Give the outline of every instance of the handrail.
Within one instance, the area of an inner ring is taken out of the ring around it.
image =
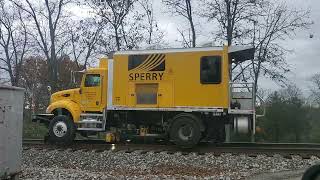
[[[255,83],[245,82],[228,82],[231,84],[252,84],[253,85]]]
[[[257,97],[261,102],[261,106],[263,107],[263,113],[261,114],[256,115],[257,118],[260,118],[265,116],[266,112],[265,102],[260,96],[255,93],[254,92],[254,83],[248,82],[229,82],[230,86],[230,89],[246,88],[250,93],[252,90],[252,96],[253,98]],[[232,85],[247,85],[243,87],[236,87]],[[248,86],[248,85],[252,85],[253,86]],[[252,103],[255,103],[255,99],[254,102]],[[255,108],[255,104],[254,107],[252,108]]]
[[[256,95],[262,103],[263,109],[263,113],[261,115],[257,114],[256,117],[259,118],[264,117],[266,113],[266,109],[265,102],[259,95]]]

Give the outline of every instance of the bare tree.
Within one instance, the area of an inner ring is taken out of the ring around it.
[[[25,0],[21,1],[15,0],[10,0],[18,7],[25,12],[31,17],[32,21],[32,29],[29,34],[33,37],[37,45],[45,56],[48,63],[49,78],[50,84],[55,91],[56,83],[58,78],[58,74],[57,57],[59,53],[62,54],[65,47],[67,43],[63,37],[66,33],[66,28],[64,28],[63,21],[62,19],[65,18],[64,8],[72,1],[70,0],[66,0],[48,1],[50,0],[38,1]]]
[[[154,28],[154,22],[155,24],[153,9],[153,5],[151,1],[149,0],[142,0],[138,1],[140,5],[141,5],[144,10],[147,17],[147,21],[149,26],[148,27],[148,34],[147,43],[150,44],[151,44]]]
[[[228,46],[232,45],[234,39],[240,39],[247,35],[250,31],[246,25],[246,22],[251,18],[258,15],[259,11],[258,10],[260,5],[264,3],[264,0],[203,0],[202,3],[204,8],[201,14],[205,17],[210,21],[215,21],[219,23],[219,28],[216,32],[216,41],[219,37],[224,40],[227,40]]]
[[[163,40],[164,34],[158,27],[157,23],[156,18],[154,15],[153,1],[151,0],[140,0],[138,1],[144,11],[145,17],[146,15],[146,22],[147,22],[145,26],[146,26],[148,37],[147,35],[146,42],[149,48],[154,48],[160,45],[161,44],[163,44]]]
[[[320,73],[316,73],[318,74],[313,75],[311,79],[312,84],[311,91],[311,95],[314,102],[315,103],[318,105],[320,105]]]
[[[177,28],[177,30],[182,39],[182,41],[181,41],[183,45],[183,47],[188,48],[193,47],[192,44],[193,43],[192,34],[190,30],[190,28],[186,29],[181,29]]]
[[[194,20],[193,16],[194,16],[193,8],[191,0],[162,0],[162,1],[166,6],[170,8],[171,12],[180,16],[186,18],[189,23],[191,31],[191,38],[189,38],[191,42],[191,47],[196,47],[196,34]],[[181,36],[182,36],[184,44],[187,45],[189,45],[187,38],[185,36],[184,31],[180,30],[179,31]]]
[[[120,50],[122,45],[121,42],[121,29],[124,23],[124,21],[126,17],[132,8],[134,3],[137,0],[110,0],[102,2],[100,1],[92,0],[92,2],[90,5],[94,12],[101,17],[103,21],[105,21],[106,24],[110,24],[112,26],[114,34],[115,42],[116,42],[117,50]]]
[[[144,14],[142,14],[136,11],[133,11],[130,17],[127,18],[121,25],[121,30],[122,38],[127,49],[138,49],[141,47],[139,47],[146,38],[145,37],[147,27],[143,23]]]
[[[26,54],[27,50],[28,39],[27,30],[26,24],[24,23],[25,19],[20,9],[15,8],[11,2],[5,1],[1,1],[0,4],[0,48],[2,53],[3,51],[3,56],[0,55],[0,69],[5,70],[9,74],[11,85],[15,86],[19,86],[19,82],[21,74],[21,66],[23,62],[25,54]]]
[[[71,56],[75,62],[79,70],[81,66],[82,68],[86,69],[89,63],[91,57],[93,57],[98,53],[97,50],[99,39],[100,39],[104,38],[102,37],[103,27],[101,22],[97,22],[93,19],[89,18],[82,20],[73,26],[70,26],[69,29],[70,42],[72,50],[71,51]]]
[[[231,80],[236,81],[253,81],[255,84],[255,89],[257,92],[259,77],[262,75],[282,84],[286,82],[285,74],[289,72],[290,68],[285,58],[285,54],[289,51],[278,43],[281,41],[286,40],[294,36],[297,30],[307,28],[310,24],[308,21],[309,12],[302,10],[296,10],[290,7],[288,7],[283,3],[266,0],[246,0],[242,1],[238,0],[204,0],[206,9],[203,11],[208,20],[214,20],[219,23],[220,28],[216,35],[217,38],[227,40],[228,45],[237,44],[243,44],[255,46],[256,51],[255,58],[248,62],[234,64],[230,70],[232,76]]]
[[[97,42],[96,51],[98,54],[102,54],[105,55],[117,49],[117,45],[116,44],[114,40],[113,42],[114,37],[113,33],[109,33],[113,31],[113,29],[111,27],[107,26],[104,25],[104,27],[100,37]]]
[[[284,4],[276,4],[270,3],[264,7],[262,13],[255,22],[254,20],[253,29],[250,35],[252,43],[256,50],[255,58],[251,60],[251,67],[247,69],[251,72],[249,72],[251,79],[254,80],[256,90],[258,89],[258,85],[259,77],[262,75],[271,79],[281,84],[286,85],[286,73],[290,71],[290,68],[286,60],[286,53],[289,51],[278,42],[285,40],[293,37],[297,30],[304,29],[308,28],[311,24],[309,21],[309,11],[300,10],[296,10],[288,7]]]

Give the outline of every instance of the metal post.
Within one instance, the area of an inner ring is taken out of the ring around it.
[[[226,124],[225,126],[226,140],[224,140],[228,143],[231,142],[231,125],[230,124]]]
[[[254,143],[255,141],[255,134],[253,133],[251,133],[251,142]]]

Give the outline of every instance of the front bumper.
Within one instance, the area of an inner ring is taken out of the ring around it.
[[[32,122],[38,122],[46,124],[49,124],[51,120],[52,118],[53,120],[54,114],[35,114],[33,115],[32,116]]]

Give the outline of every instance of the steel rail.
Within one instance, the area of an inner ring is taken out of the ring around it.
[[[159,152],[175,153],[179,152],[184,153],[199,153],[197,154],[210,153],[216,154],[218,155],[223,153],[242,154],[246,154],[251,156],[255,156],[260,154],[264,154],[270,156],[278,154],[288,157],[294,155],[298,155],[304,157],[310,158],[312,156],[316,156],[320,157],[320,144],[308,143],[225,143],[217,145],[213,145],[201,144],[193,148],[189,149],[183,149],[171,144],[141,144],[125,143],[113,144],[107,143],[101,140],[94,139],[86,140],[75,140],[74,143],[67,146],[63,145],[45,143],[44,140],[38,139],[24,139],[23,142],[24,149],[35,148],[46,149],[44,148],[55,149],[68,149],[74,151],[80,150],[91,151],[95,151],[99,152],[107,150],[116,151],[124,151],[129,153],[136,151],[147,152],[151,151],[156,153]]]

